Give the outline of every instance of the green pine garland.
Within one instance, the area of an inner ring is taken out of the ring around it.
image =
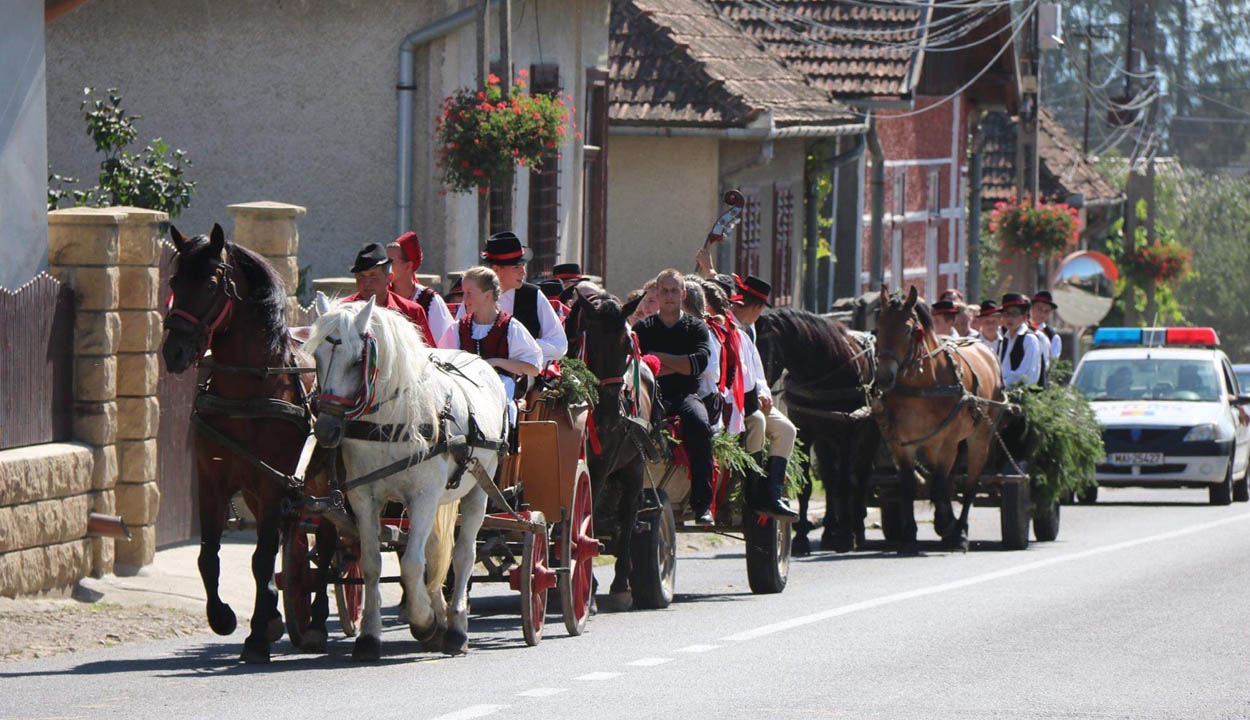
[[[1061,497],[1079,492],[1094,485],[1096,464],[1104,455],[1101,428],[1088,401],[1078,392],[1069,386],[1055,383],[1040,391],[1035,389],[1011,391],[1011,398],[1020,408],[1025,421],[1024,447],[1029,448],[1029,472],[1032,480],[1031,491],[1034,508],[1049,509]]]
[[[587,367],[583,362],[575,358],[567,357],[560,359],[561,377],[549,381],[546,393],[560,404],[567,406],[583,404],[596,405],[599,399],[599,379]]]

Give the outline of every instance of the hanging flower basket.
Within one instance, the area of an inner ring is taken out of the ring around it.
[[[1053,257],[1076,247],[1082,226],[1078,211],[1071,206],[1061,203],[1036,205],[1029,200],[1016,200],[998,202],[991,212],[988,228],[1005,251],[1023,253],[1036,259]]]
[[[1155,242],[1154,244],[1142,246],[1121,257],[1121,265],[1127,275],[1139,284],[1153,283],[1157,285],[1165,285],[1189,275],[1192,258],[1192,250],[1175,243]]]
[[[573,107],[557,95],[525,94],[526,73],[523,69],[514,82],[511,97],[505,100],[498,76],[490,75],[486,89],[462,88],[446,98],[436,128],[443,184],[454,192],[470,192],[476,189],[484,195],[492,185],[507,181],[517,164],[526,169],[537,169],[548,158],[554,155],[570,132]]]

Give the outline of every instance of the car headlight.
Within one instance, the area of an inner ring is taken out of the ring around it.
[[[1185,442],[1215,441],[1217,437],[1217,426],[1213,423],[1208,423],[1195,426],[1188,431],[1183,440]]]

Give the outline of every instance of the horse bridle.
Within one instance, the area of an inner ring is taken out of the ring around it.
[[[369,414],[373,410],[375,405],[378,370],[378,355],[376,339],[368,332],[361,336],[363,343],[361,360],[362,370],[362,382],[353,397],[344,397],[325,392],[319,393],[317,397],[317,412],[350,420]],[[335,360],[335,354],[342,341],[328,336],[325,341],[331,346],[331,355],[326,367],[327,378]]]
[[[173,297],[169,298],[171,305],[163,321],[165,327],[171,331],[185,333],[195,338],[197,348],[196,361],[200,360],[211,346],[213,336],[230,318],[236,300],[241,301],[233,276],[233,267],[228,263],[220,261],[214,271],[219,291],[215,297],[213,304],[203,317],[198,317],[187,311],[172,306]]]
[[[898,365],[900,374],[907,371],[913,364],[918,363],[920,359],[917,349],[921,344],[920,336],[924,331],[923,326],[918,324],[918,320],[913,310],[909,317],[907,323],[907,334],[909,338],[907,352],[903,358],[899,358],[898,354],[891,348],[878,346],[876,350],[877,357],[883,359],[893,359]],[[917,334],[917,330],[922,331]]]

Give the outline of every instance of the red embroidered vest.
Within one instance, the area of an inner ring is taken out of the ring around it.
[[[501,311],[487,334],[480,340],[472,339],[472,314],[467,314],[459,320],[458,325],[460,348],[465,351],[475,353],[485,359],[509,358],[508,327],[511,317],[508,313]]]

